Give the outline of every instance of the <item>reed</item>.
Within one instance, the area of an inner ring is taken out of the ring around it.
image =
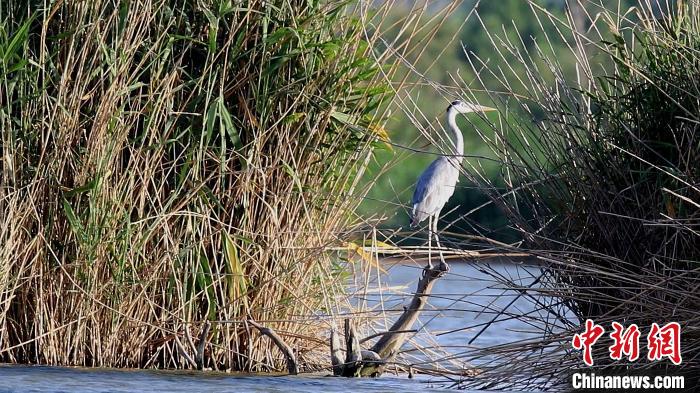
[[[417,67],[423,46],[406,43],[407,52],[394,51],[412,84],[399,92],[393,103],[435,145],[449,144],[418,98],[425,90],[448,101],[457,97],[500,108],[500,118],[467,119],[480,138],[479,146],[468,146],[462,172],[467,179],[454,194],[478,191],[490,197],[488,202],[441,224],[441,237],[457,258],[464,258],[475,264],[473,276],[447,275],[456,287],[479,279],[508,300],[484,298],[478,293],[434,294],[431,299],[449,300],[450,307],[430,309],[396,359],[396,367],[440,376],[446,384],[466,388],[538,390],[569,390],[572,371],[686,375],[686,387],[697,385],[699,302],[698,281],[700,202],[697,129],[700,97],[698,74],[700,39],[700,3],[696,1],[669,2],[644,1],[629,9],[626,2],[570,1],[563,17],[547,9],[542,1],[527,1],[541,29],[530,36],[517,34],[516,22],[495,29],[486,25],[477,5],[466,14],[463,23],[479,23],[493,46],[483,57],[466,51],[469,72],[445,71],[451,78],[449,85],[427,77],[432,66],[441,62],[442,52],[428,62],[427,69]],[[669,361],[647,362],[646,336],[652,323],[664,324],[673,321],[681,323],[683,364],[674,367]],[[611,321],[640,326],[640,359],[634,362],[609,359]],[[586,367],[570,342],[589,318],[606,327],[606,334],[594,347],[595,367]],[[494,204],[505,214],[509,227],[520,239],[508,243],[492,240],[499,229],[473,219]],[[509,339],[509,333],[500,344],[484,347],[478,339],[484,331],[502,329],[503,321],[519,321],[526,339]],[[465,318],[462,325],[446,331],[431,331],[431,321],[453,312],[467,316],[488,314],[490,323]],[[485,255],[519,255],[532,255],[532,260],[505,258],[517,273],[507,274],[479,258]],[[370,236],[399,247],[409,237],[421,237],[415,232],[378,230]],[[425,149],[425,145],[410,140],[387,166],[401,165],[405,157]],[[391,253],[424,263],[425,248],[396,247]],[[439,336],[463,333],[469,340],[449,347],[438,345]],[[396,301],[395,308],[367,309],[367,314],[394,315],[402,302]],[[502,175],[494,179],[491,170],[495,164]],[[380,331],[390,324],[379,322]]]
[[[328,351],[315,337],[328,327],[318,315],[336,313],[345,277],[336,256],[325,248],[342,245],[356,219],[352,212],[364,190],[356,187],[374,148],[387,142],[380,105],[391,94],[385,81],[392,67],[381,68],[372,51],[374,39],[341,1],[204,1],[161,0],[126,2],[104,0],[41,2],[14,0],[0,4],[0,127],[1,131],[0,226],[0,361],[62,365],[176,368],[200,367],[255,371],[284,369],[284,359],[273,343],[245,322],[251,319],[276,329],[295,350],[302,365],[314,359],[314,350]]]
[[[538,307],[539,315],[516,315],[541,333],[541,338],[481,350],[498,358],[480,377],[465,381],[467,386],[506,386],[536,389],[571,386],[570,372],[584,367],[580,353],[571,348],[571,336],[582,331],[585,320],[591,318],[609,331],[594,348],[595,366],[587,371],[643,370],[687,376],[686,386],[693,386],[700,356],[697,329],[698,322],[700,240],[697,226],[700,221],[700,174],[697,163],[700,153],[697,136],[699,87],[700,3],[693,1],[670,4],[650,1],[631,9],[606,9],[603,3],[579,3],[578,18],[570,11],[565,19],[559,19],[535,2],[529,3],[540,23],[557,25],[561,36],[539,37],[534,53],[523,50],[523,41],[510,41],[502,32],[490,31],[496,56],[513,56],[527,72],[515,75],[511,69],[496,69],[472,55],[473,67],[503,79],[503,86],[489,86],[491,99],[500,106],[504,120],[481,134],[501,163],[504,185],[487,182],[474,165],[467,173],[508,216],[511,226],[521,234],[523,242],[511,245],[538,257],[542,270],[534,285],[524,288],[512,280],[513,287]],[[681,323],[683,364],[674,367],[669,361],[653,362],[646,361],[646,336],[652,323],[664,324],[673,321]],[[640,361],[612,361],[608,354],[610,322],[640,326]],[[577,56],[577,75],[565,74],[551,50],[554,40],[568,41],[571,55]],[[511,315],[503,309],[499,315]]]

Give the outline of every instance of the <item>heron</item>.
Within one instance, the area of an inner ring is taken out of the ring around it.
[[[458,114],[493,111],[493,108],[465,102],[457,100],[450,103],[446,111],[447,126],[453,135],[453,152],[448,155],[442,155],[433,161],[418,178],[412,200],[411,227],[415,228],[427,218],[429,235],[428,240],[429,255],[428,260],[429,269],[433,271],[432,256],[432,238],[434,235],[440,254],[440,270],[448,272],[449,268],[444,259],[437,230],[437,224],[441,211],[454,192],[459,178],[459,169],[463,160],[464,144],[462,133],[456,122],[456,118]]]

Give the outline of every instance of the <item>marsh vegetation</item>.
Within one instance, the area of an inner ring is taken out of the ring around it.
[[[462,118],[466,149],[461,181],[439,227],[449,260],[466,260],[474,267],[440,279],[455,283],[451,293],[435,293],[386,371],[427,373],[459,387],[539,389],[562,387],[582,361],[569,342],[586,319],[644,326],[677,320],[683,328],[683,365],[669,368],[665,362],[611,362],[602,343],[595,354],[599,369],[650,369],[688,375],[698,367],[700,220],[699,120],[700,8],[699,1],[657,2],[508,1],[508,7],[476,2],[215,1],[45,2],[13,0],[0,5],[0,362],[115,367],[272,371],[288,369],[285,356],[261,328],[271,327],[292,349],[301,372],[330,370],[329,333],[350,319],[371,346],[405,309],[385,302],[398,292],[385,286],[386,257],[399,258],[406,267],[426,264],[425,233],[406,229],[411,185],[423,166],[449,145],[440,121],[447,102],[459,98],[498,108],[499,114]],[[504,321],[517,321],[529,334],[482,346],[471,343]],[[429,322],[453,312],[465,312],[462,325],[432,333]],[[464,289],[471,280],[489,280],[490,299]],[[468,332],[470,341],[445,344],[433,338]],[[513,267],[507,273],[490,263],[493,256]]]
[[[354,191],[372,147],[385,138],[374,114],[388,92],[378,64],[366,57],[372,46],[357,20],[345,12],[344,1],[305,1],[249,2],[245,8],[231,1],[59,2],[10,1],[0,5],[0,123],[2,130],[2,177],[0,188],[0,360],[7,362],[95,366],[181,368],[193,366],[183,354],[196,352],[196,340],[208,320],[212,323],[202,367],[253,371],[276,370],[281,364],[274,345],[251,330],[245,320],[273,321],[276,328],[286,332],[303,357],[320,330],[293,317],[338,308],[334,296],[342,291],[342,270],[325,248],[342,242],[353,221],[352,210],[358,199]]]

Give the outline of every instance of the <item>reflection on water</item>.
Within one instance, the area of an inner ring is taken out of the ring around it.
[[[477,349],[534,337],[541,333],[533,321],[529,324],[504,314],[494,320],[495,313],[505,309],[510,313],[536,314],[535,299],[517,296],[520,292],[503,282],[510,281],[521,288],[531,285],[541,273],[539,267],[499,263],[478,262],[474,263],[452,263],[450,273],[436,282],[428,307],[414,327],[420,330],[405,344],[402,362],[432,368],[436,365],[459,369],[467,364],[481,364],[490,359],[474,356]],[[229,374],[210,372],[196,372],[128,371],[105,369],[79,369],[52,367],[0,366],[0,392],[148,392],[153,391],[176,392],[268,392],[427,391],[444,389],[447,385],[430,377],[420,376],[414,379],[386,375],[378,379],[350,379],[313,375],[293,377],[283,376]],[[363,289],[356,299],[356,304],[368,311],[380,309],[382,299],[388,325],[409,301],[422,269],[416,264],[385,264],[386,274],[368,276],[355,286]],[[426,363],[426,358],[437,359],[446,357],[453,359],[436,363]],[[490,327],[469,344],[481,328],[493,321]],[[418,346],[422,351],[410,350]]]

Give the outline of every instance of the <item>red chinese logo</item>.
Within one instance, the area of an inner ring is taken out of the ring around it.
[[[676,322],[669,322],[661,328],[657,323],[653,323],[647,336],[648,350],[647,358],[651,361],[661,360],[665,357],[672,361],[675,365],[681,364],[682,360],[680,349],[680,325]],[[625,355],[631,362],[639,359],[639,339],[641,334],[640,330],[636,324],[632,324],[627,328],[616,322],[612,322],[613,332],[609,334],[614,343],[609,348],[610,358],[614,360],[621,360]],[[572,340],[573,348],[583,351],[583,362],[589,366],[593,366],[592,347],[604,333],[605,329],[588,318],[585,327],[585,331],[579,334],[575,334]]]
[[[593,362],[591,348],[604,332],[604,328],[600,325],[596,325],[592,320],[588,319],[586,321],[586,330],[581,334],[574,335],[572,342],[573,347],[578,350],[583,349],[584,361],[588,366],[592,366]]]
[[[674,364],[679,365],[682,360],[680,349],[680,325],[676,322],[671,322],[660,328],[658,324],[653,323],[651,330],[647,338],[649,352],[648,353],[648,360],[660,360],[664,357],[668,357]]]
[[[609,348],[611,359],[620,360],[623,354],[627,355],[630,361],[636,361],[639,357],[639,339],[640,333],[637,325],[633,324],[625,330],[623,326],[616,322],[612,322],[612,326],[615,331],[609,335],[615,341]]]

